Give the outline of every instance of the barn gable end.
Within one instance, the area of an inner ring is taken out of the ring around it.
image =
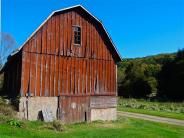
[[[92,58],[109,59],[113,58],[114,61],[117,62],[121,61],[121,57],[119,53],[113,43],[102,23],[95,17],[84,8],[80,5],[53,12],[38,28],[27,40],[19,49],[19,51],[23,49],[25,49],[32,52],[38,52],[43,53],[45,52],[51,54],[58,54],[66,56],[74,56]],[[72,26],[74,26],[75,25],[79,25],[82,29],[82,46],[84,46],[80,48],[74,47],[73,43],[72,34]],[[44,41],[42,37],[43,36],[45,32],[45,39],[49,38],[51,42],[51,45],[49,45],[49,41],[45,46],[36,45],[36,42],[28,48],[26,48],[26,44],[30,41],[32,41],[36,40],[39,35],[41,35],[41,40]],[[56,37],[56,40],[51,39]],[[99,50],[99,52],[94,50],[97,49]],[[87,31],[90,34],[86,34]],[[58,39],[60,36],[61,40]],[[99,47],[94,47],[97,45]],[[67,41],[64,40],[67,39]],[[57,43],[52,43],[55,42]]]

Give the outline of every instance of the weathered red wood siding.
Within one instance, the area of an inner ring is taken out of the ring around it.
[[[90,119],[90,107],[89,109],[90,101],[90,97],[88,96],[61,96],[59,102],[60,100],[59,106],[60,104],[60,114],[59,118],[64,122],[68,123],[79,122],[89,121]]]
[[[109,45],[108,41],[106,41],[104,33],[101,31],[99,26],[90,18],[77,10],[72,10],[65,13],[60,14],[56,14],[49,19],[35,34],[24,46],[22,52],[22,71],[21,92],[22,96],[25,96],[27,92],[30,92],[32,96],[55,96],[62,95],[66,96],[73,95],[81,96],[88,95],[116,95],[116,67],[114,58]],[[73,40],[73,30],[72,26],[79,25],[82,30],[82,45],[78,46],[74,45]]]

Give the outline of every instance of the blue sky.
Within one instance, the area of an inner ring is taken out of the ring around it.
[[[102,21],[109,33],[123,58],[141,57],[151,55],[162,53],[169,53],[177,51],[179,49],[184,48],[184,0],[1,0],[1,28],[3,32],[9,33],[14,37],[17,43],[15,47],[19,47],[30,35],[48,16],[52,11],[75,5],[80,4],[82,5],[94,15]]]

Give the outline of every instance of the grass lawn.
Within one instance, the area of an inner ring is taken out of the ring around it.
[[[177,119],[184,120],[184,103],[178,103],[160,102],[153,102],[144,100],[130,99],[119,99],[118,104],[118,109],[119,111],[123,111],[139,113],[151,115],[163,117],[165,117]]]
[[[28,121],[24,122],[23,127],[21,128],[14,127],[7,124],[6,123],[0,124],[0,138],[62,138],[68,138],[72,137],[77,138],[85,138],[83,137],[90,138],[112,138],[165,138],[184,138],[184,127],[181,127],[177,126],[158,123],[147,121],[129,118],[122,117],[117,120],[118,121],[106,122],[95,122],[87,124],[86,123],[67,125],[65,125],[65,129],[63,132],[53,131],[55,130],[50,130],[46,127],[47,125],[46,123],[40,122],[30,122]]]

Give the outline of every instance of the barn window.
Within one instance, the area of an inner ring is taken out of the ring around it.
[[[74,44],[77,45],[81,45],[81,27],[77,26],[73,26],[74,38]]]

